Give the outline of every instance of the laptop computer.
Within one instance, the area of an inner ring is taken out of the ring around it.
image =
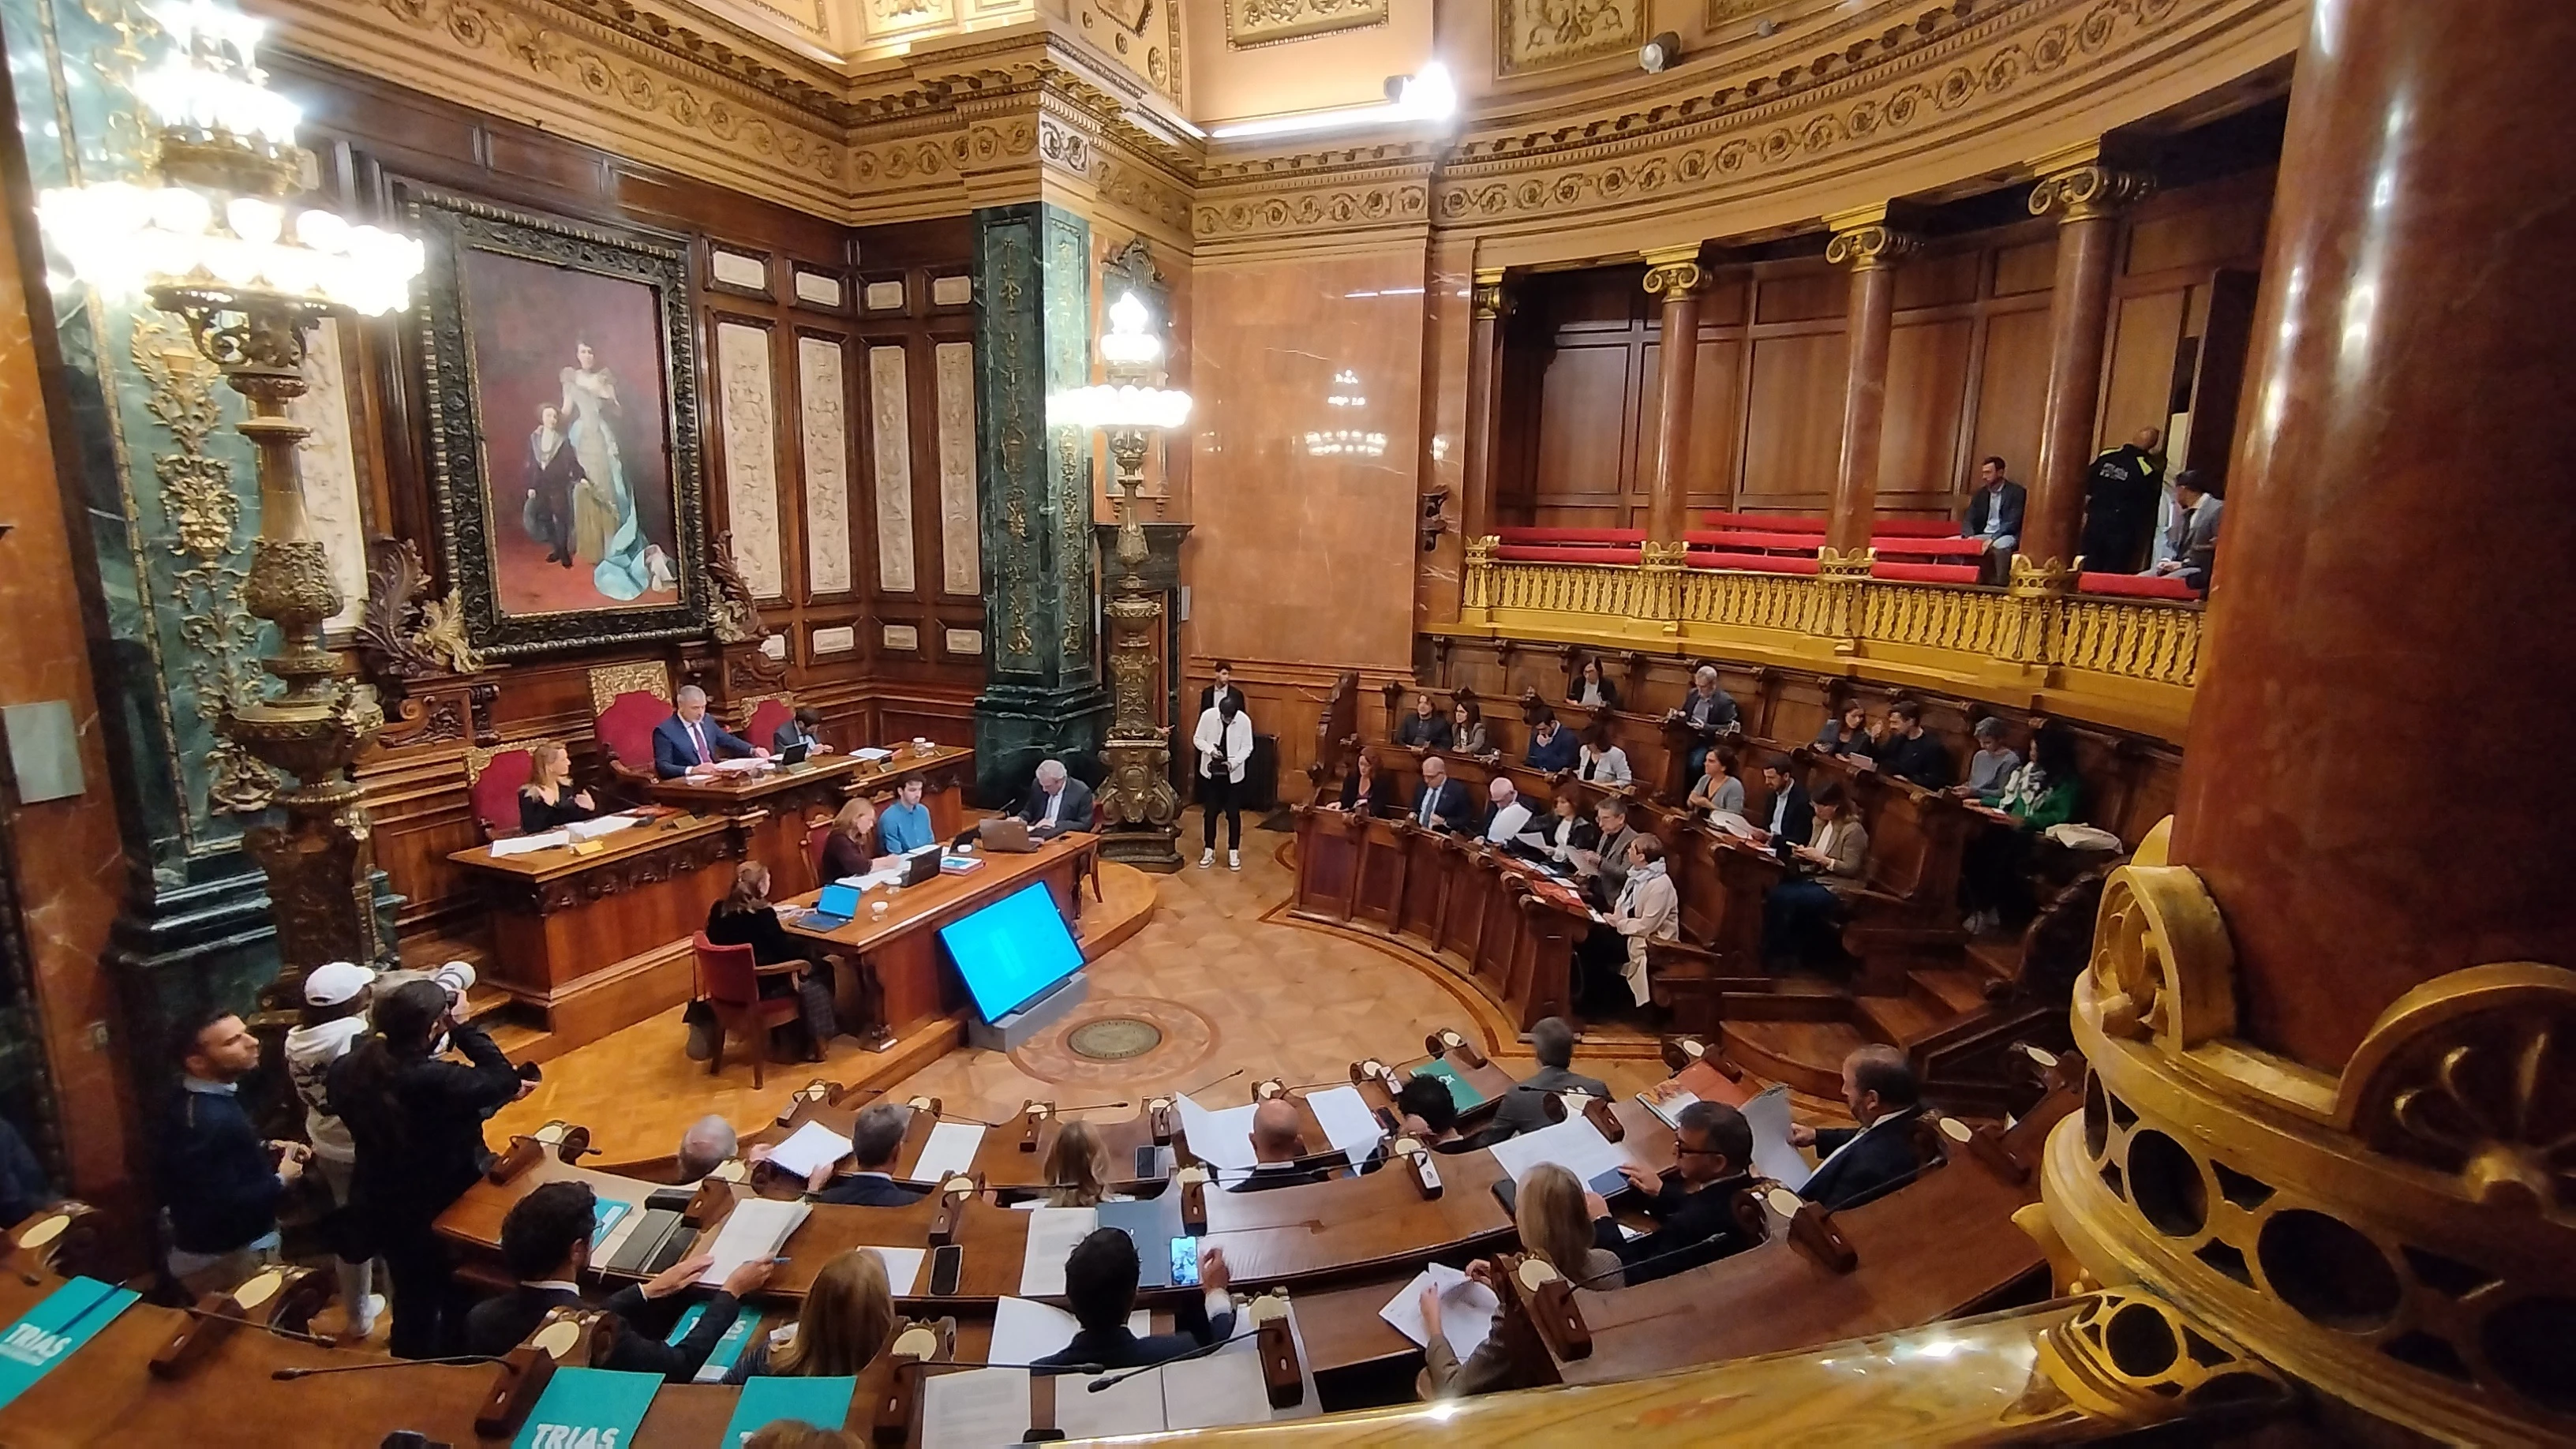
[[[862,892],[855,886],[835,882],[823,886],[816,905],[805,912],[797,923],[810,929],[836,929],[849,923],[858,913]]]
[[[996,816],[982,821],[978,827],[979,844],[988,852],[1011,853],[1029,853],[1041,848],[1043,843],[1032,839],[1027,822],[1013,816]]]
[[[940,876],[942,849],[934,845],[916,849],[903,856],[903,874],[899,883],[904,886],[920,885]]]

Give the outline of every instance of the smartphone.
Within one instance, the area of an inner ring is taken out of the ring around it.
[[[1140,1181],[1156,1179],[1160,1176],[1160,1149],[1152,1144],[1136,1147],[1134,1158],[1134,1178]]]
[[[961,1279],[963,1250],[961,1245],[951,1244],[937,1248],[933,1251],[929,1292],[934,1295],[944,1296],[957,1294]]]
[[[1170,1240],[1171,1285],[1177,1287],[1200,1286],[1198,1238],[1188,1236],[1176,1236]]]

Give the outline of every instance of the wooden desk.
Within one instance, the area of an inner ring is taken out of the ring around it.
[[[596,853],[579,854],[569,846],[496,857],[488,845],[454,853],[449,858],[476,881],[489,914],[494,948],[483,981],[538,1009],[556,1052],[584,1044],[686,1001],[690,987],[690,937],[703,926],[709,906],[727,892],[746,843],[735,823],[722,817],[678,816],[601,837]]]
[[[1368,931],[1425,953],[1473,983],[1524,1032],[1548,1016],[1570,1017],[1572,951],[1594,924],[1570,888],[1477,840],[1421,829],[1408,819],[1373,818],[1335,809],[1299,806],[1297,810],[1297,884],[1290,911],[1300,918]]]
[[[971,873],[942,876],[888,896],[883,887],[866,893],[859,917],[833,931],[810,930],[796,923],[796,912],[782,904],[779,915],[790,936],[815,943],[817,953],[850,960],[857,969],[835,972],[846,1020],[863,1021],[871,1016],[858,996],[869,973],[882,995],[882,1023],[899,1036],[935,1018],[964,1010],[968,1004],[962,980],[942,966],[936,929],[1041,879],[1047,883],[1070,930],[1080,917],[1080,883],[1087,874],[1099,900],[1098,835],[1070,832],[1024,854],[977,854],[986,864]],[[875,918],[868,909],[881,900],[890,906],[884,918]],[[809,907],[820,893],[811,891],[792,902]]]
[[[806,860],[805,840],[810,821],[835,815],[847,799],[864,793],[882,805],[892,799],[901,776],[918,771],[926,776],[924,800],[940,840],[952,839],[964,826],[960,780],[972,780],[973,750],[942,745],[917,756],[908,744],[890,759],[869,765],[845,754],[818,756],[796,766],[781,766],[757,775],[725,775],[657,781],[648,788],[651,799],[700,814],[731,818],[745,834],[748,854],[771,868],[779,892],[816,885]]]

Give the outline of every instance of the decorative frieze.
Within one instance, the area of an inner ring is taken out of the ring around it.
[[[874,499],[880,588],[887,593],[912,593],[916,588],[909,401],[906,349],[899,345],[872,346],[867,350],[868,390],[871,421],[871,480]]]
[[[808,596],[848,592],[854,585],[848,468],[849,445],[842,343],[825,337],[798,337],[800,422]]]
[[[1227,0],[1225,15],[1228,45],[1234,49],[1248,49],[1312,36],[1381,25],[1387,22],[1391,0]]]

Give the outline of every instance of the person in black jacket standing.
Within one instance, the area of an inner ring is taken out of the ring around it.
[[[515,1203],[505,1216],[500,1235],[500,1256],[519,1284],[513,1292],[478,1303],[466,1318],[465,1345],[470,1353],[500,1356],[523,1342],[553,1308],[586,1308],[578,1283],[589,1264],[596,1214],[594,1191],[586,1182],[560,1181],[543,1184]],[[705,1312],[678,1343],[664,1341],[678,1314],[662,1304],[689,1289],[713,1261],[707,1254],[693,1254],[645,1283],[626,1285],[598,1306],[621,1322],[603,1369],[654,1374],[672,1382],[689,1382],[740,1313],[740,1299],[765,1285],[775,1267],[772,1259],[756,1258],[735,1267],[718,1290],[705,1298]]]
[[[491,1156],[482,1137],[483,1120],[532,1088],[479,1026],[455,1021],[449,991],[436,980],[415,980],[379,996],[372,1013],[373,1034],[332,1065],[325,1089],[334,1113],[349,1129],[355,1149],[350,1209],[391,1272],[393,1293],[390,1349],[396,1357],[419,1358],[451,1353],[463,1330],[464,1305],[450,1276],[446,1253],[433,1230],[434,1221],[485,1169]],[[464,1055],[467,1065],[441,1059],[449,1049]]]
[[[277,1259],[280,1242],[276,1208],[287,1187],[299,1178],[310,1151],[301,1144],[263,1140],[236,1098],[236,1083],[257,1068],[261,1045],[237,1013],[211,1009],[184,1023],[174,1045],[184,1077],[169,1112],[162,1142],[160,1187],[170,1230],[169,1270],[195,1297],[229,1290]]]

